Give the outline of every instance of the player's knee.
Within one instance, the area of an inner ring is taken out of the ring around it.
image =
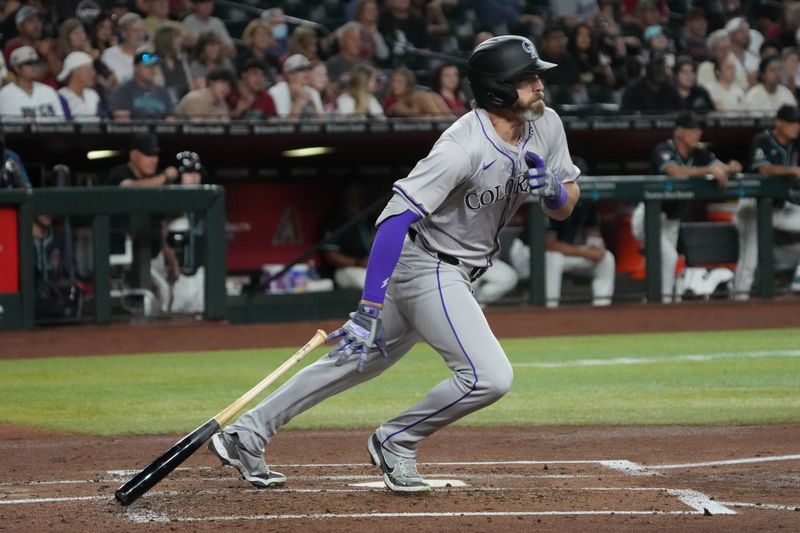
[[[495,401],[507,394],[511,388],[513,381],[513,370],[510,364],[504,365],[497,365],[497,367],[493,367],[491,375],[486,377],[481,383],[480,379],[477,384],[483,395],[490,401]]]

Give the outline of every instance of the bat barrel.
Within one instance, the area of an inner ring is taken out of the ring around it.
[[[220,429],[219,423],[213,418],[182,439],[165,452],[118,489],[115,492],[115,498],[122,506],[127,506],[134,502],[189,457]]]

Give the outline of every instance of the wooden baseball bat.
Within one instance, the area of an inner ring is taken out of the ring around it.
[[[215,416],[183,438],[175,444],[115,491],[115,499],[124,506],[130,505],[182,463],[197,450],[244,407],[287,371],[292,366],[324,343],[327,335],[324,331],[318,329],[315,334],[306,344],[279,367],[246,393]]]

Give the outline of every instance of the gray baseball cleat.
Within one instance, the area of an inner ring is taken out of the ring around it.
[[[257,457],[246,451],[240,444],[237,436],[224,433],[217,433],[209,440],[208,449],[221,460],[222,464],[236,468],[244,479],[248,481],[257,488],[269,488],[284,484],[287,480],[285,475],[275,471],[270,471],[264,460],[263,456]]]
[[[391,490],[397,492],[423,492],[431,490],[431,486],[423,480],[417,471],[415,459],[401,457],[382,447],[380,440],[375,432],[368,439],[368,449],[372,464],[379,467],[382,471],[385,484]]]

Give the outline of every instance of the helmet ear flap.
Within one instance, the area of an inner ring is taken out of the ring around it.
[[[483,107],[487,106],[505,108],[509,108],[517,101],[518,97],[516,89],[508,83],[497,81],[493,79],[485,79],[483,85],[484,98],[475,98]]]

